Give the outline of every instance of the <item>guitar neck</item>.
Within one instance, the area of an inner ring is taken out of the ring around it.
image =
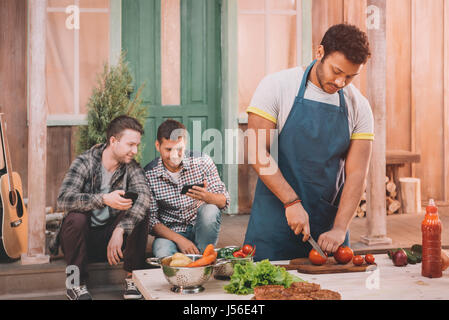
[[[6,169],[8,177],[9,183],[9,187],[10,191],[14,190],[14,185],[12,171],[11,159],[10,156],[8,144],[6,133],[6,125],[5,118],[3,113],[0,113],[1,129],[1,133],[3,149],[3,156],[5,160],[6,164]]]

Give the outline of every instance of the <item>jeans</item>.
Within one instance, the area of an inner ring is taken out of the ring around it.
[[[124,216],[125,212],[123,212],[116,217],[112,217],[108,223],[104,226],[94,228],[90,226],[90,214],[86,213],[71,212],[63,219],[61,230],[59,234],[60,241],[65,260],[68,265],[74,265],[78,267],[80,274],[80,283],[85,284],[88,278],[88,263],[93,262],[107,261],[107,246],[114,230],[119,222]],[[128,272],[139,269],[145,268],[145,253],[149,228],[149,218],[147,214],[144,219],[136,225],[130,235],[124,234],[124,240],[122,248],[123,256],[123,268]]]
[[[221,224],[221,212],[216,205],[208,204],[204,204],[198,209],[196,221],[194,225],[188,225],[186,232],[177,232],[181,235],[193,242],[200,252],[203,252],[208,244],[212,244],[215,246],[217,242]],[[164,238],[157,237],[153,242],[152,247],[153,255],[158,258],[172,255],[177,252],[180,252],[175,242]]]

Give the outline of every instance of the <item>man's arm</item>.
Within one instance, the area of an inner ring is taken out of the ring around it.
[[[136,165],[129,169],[128,175],[129,175],[128,187],[128,191],[132,191],[138,194],[138,197],[135,202],[130,209],[127,210],[124,216],[116,227],[121,228],[129,235],[137,224],[144,219],[150,207],[151,201],[151,195],[147,180],[143,170],[140,166]]]
[[[185,254],[200,254],[200,252],[193,242],[181,235],[162,224],[163,223],[159,223],[155,225],[154,224],[153,229],[152,228],[154,236],[164,238],[175,242],[181,252]]]
[[[340,201],[340,205],[334,223],[333,228],[319,237],[318,243],[322,249],[328,252],[335,252],[344,241],[346,233],[348,229],[366,186],[366,180],[368,172],[372,149],[372,140],[352,140],[349,149],[345,165],[345,183]]]
[[[57,202],[58,209],[68,212],[70,211],[87,212],[96,209],[104,208],[103,198],[103,194],[94,194],[82,193],[82,189],[87,179],[90,179],[90,172],[85,164],[85,160],[80,156],[74,160],[65,176],[58,195]]]
[[[248,143],[248,158],[249,162],[255,170],[262,181],[284,205],[300,198],[284,178],[275,161],[270,154],[270,147],[272,144],[270,130],[274,130],[276,127],[274,123],[262,117],[249,112],[248,119],[248,130],[253,130],[256,138],[256,143]],[[301,232],[304,234],[303,241],[305,241],[309,238],[310,234],[309,217],[307,213],[304,209],[301,203],[296,203],[285,210],[287,221],[289,226],[297,236]],[[263,136],[265,139],[265,143],[263,146],[259,141]],[[264,160],[269,159],[269,161]]]
[[[188,191],[187,195],[195,199],[204,201],[209,204],[213,204],[217,206],[220,210],[224,211],[229,207],[230,203],[230,196],[227,190],[225,184],[221,180],[217,169],[215,164],[212,159],[208,156],[204,154],[203,160],[204,160],[202,165],[204,168],[205,175],[204,182],[204,187],[195,186]]]

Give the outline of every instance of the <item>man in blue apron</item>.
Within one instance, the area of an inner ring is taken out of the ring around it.
[[[366,34],[353,25],[341,24],[332,27],[327,31],[316,53],[316,58],[305,71],[301,67],[282,71],[264,78],[257,89],[248,109],[248,130],[255,130],[258,143],[250,143],[250,159],[256,159],[252,164],[259,176],[250,218],[244,243],[257,246],[255,259],[283,260],[308,256],[311,247],[306,241],[311,235],[325,252],[334,253],[341,244],[349,245],[348,229],[364,190],[372,146],[374,121],[370,106],[366,98],[350,83],[360,72],[371,55]],[[277,137],[278,156],[276,161],[269,151],[274,142],[268,138],[272,129],[277,129],[279,133]],[[260,159],[260,154],[267,155],[270,160],[269,165]],[[267,143],[260,148],[259,141],[263,135]],[[269,170],[275,162],[275,170]]]

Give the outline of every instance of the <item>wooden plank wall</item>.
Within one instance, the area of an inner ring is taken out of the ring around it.
[[[0,3],[0,88],[1,92],[0,97],[0,112],[5,113],[6,126],[7,130],[6,134],[8,139],[10,150],[12,166],[14,171],[18,172],[22,179],[24,192],[26,196],[27,182],[28,147],[27,116],[27,105],[26,92],[27,88],[26,77],[27,63],[26,65],[27,45],[26,37],[27,31],[27,8],[25,0],[20,1],[12,0],[2,0]]]
[[[28,197],[27,187],[28,183],[28,137],[27,114],[27,6],[26,0],[0,0],[0,88],[2,93],[0,97],[0,112],[4,112],[7,125],[7,136],[9,144],[13,170],[20,174],[23,184],[24,198]],[[57,194],[63,178],[75,156],[74,151],[74,127],[48,127],[47,136],[47,187],[46,204],[55,208]]]
[[[422,200],[425,202],[432,197],[447,204],[449,200],[449,88],[449,44],[449,0],[394,0],[387,3],[387,150],[402,149],[421,153],[421,163],[406,166],[400,170],[400,176],[413,176],[421,179]],[[355,24],[366,30],[364,19],[366,15],[366,1],[342,0],[331,1],[323,0],[313,0],[313,49],[315,50],[328,27],[336,23],[347,22]],[[354,83],[363,93],[367,85],[364,79]]]

